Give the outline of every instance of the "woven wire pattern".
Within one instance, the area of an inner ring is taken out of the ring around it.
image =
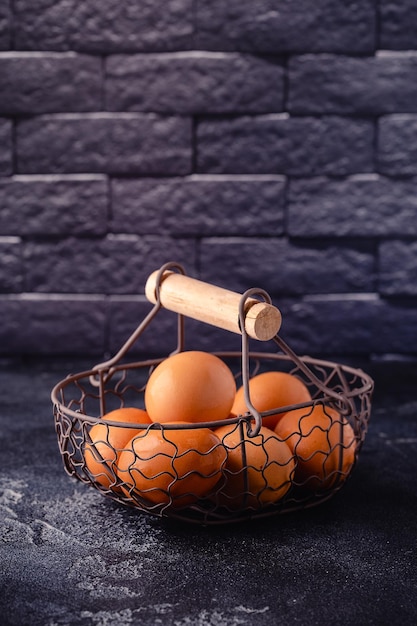
[[[183,425],[159,424],[104,423],[101,416],[115,409],[130,406],[143,407],[146,383],[151,371],[162,359],[151,360],[116,366],[99,372],[93,370],[69,376],[57,385],[53,394],[56,432],[65,470],[73,477],[96,488],[103,495],[147,514],[169,517],[195,523],[217,524],[286,513],[317,505],[331,497],[344,485],[354,468],[367,432],[371,409],[373,382],[364,372],[346,366],[307,357],[298,358],[284,354],[251,352],[250,357],[250,376],[273,369],[288,372],[301,379],[309,389],[313,400],[302,410],[306,420],[315,406],[332,407],[350,424],[354,434],[354,444],[345,445],[340,421],[340,437],[335,444],[326,431],[327,443],[320,451],[323,467],[332,462],[324,480],[319,475],[300,480],[297,474],[297,460],[294,456],[279,463],[269,460],[269,448],[271,441],[264,437],[247,438],[247,428],[252,416],[247,414],[214,423],[200,423]],[[228,435],[203,452],[198,447],[183,451],[176,442],[175,433],[179,428],[194,431],[228,426]],[[125,453],[123,469],[120,464],[122,450],[113,447],[109,438],[110,429],[131,429],[135,450],[143,448],[148,438],[159,436],[161,450],[145,458],[138,452]],[[241,379],[241,353],[216,353],[230,365],[238,384]],[[226,465],[225,446],[228,452],[241,455],[241,468],[235,472]],[[282,472],[282,482],[275,486],[276,498],[270,495],[269,476],[275,462],[275,474]],[[91,446],[90,430],[97,424],[102,424],[103,430],[99,445]],[[157,462],[159,475],[148,477],[145,462]],[[266,459],[261,468],[251,461],[253,455]],[[192,470],[183,471],[184,460],[190,465],[190,454],[193,458]],[[345,467],[344,459],[348,454],[354,460]],[[303,430],[298,422],[294,427],[294,433]],[[207,490],[201,490],[201,484],[208,485]],[[146,485],[139,490],[137,483]],[[217,464],[210,464],[215,457]]]

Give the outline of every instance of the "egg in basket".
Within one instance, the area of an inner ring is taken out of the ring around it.
[[[250,289],[242,295],[186,276],[181,265],[169,262],[148,277],[145,294],[153,306],[149,313],[115,356],[87,371],[69,376],[55,386],[51,394],[58,442],[65,469],[70,475],[94,487],[104,495],[144,513],[204,524],[219,524],[290,512],[319,504],[335,494],[345,483],[355,466],[367,432],[373,388],[373,380],[362,371],[348,366],[296,355],[280,336],[281,314],[264,290]],[[165,357],[126,363],[125,357],[150,323],[157,329],[157,314],[163,308],[178,314],[178,339],[176,348]],[[241,350],[234,352],[184,350],[184,316],[241,335]],[[255,351],[249,345],[260,341],[272,343],[273,351]]]

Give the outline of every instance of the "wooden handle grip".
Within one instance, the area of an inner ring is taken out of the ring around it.
[[[160,281],[160,301],[163,307],[169,310],[235,333],[241,334],[239,322],[239,308],[242,295],[172,271],[164,272]],[[281,314],[277,308],[266,302],[261,302],[254,298],[248,298],[245,303],[245,330],[249,337],[263,341],[269,340],[276,335],[281,325]],[[157,291],[158,271],[154,271],[148,278],[145,288],[145,295],[151,303],[157,303]]]

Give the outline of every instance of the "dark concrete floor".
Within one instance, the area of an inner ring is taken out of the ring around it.
[[[0,586],[0,612],[2,625],[78,625],[120,626],[142,624],[217,626],[286,624],[395,625],[415,626],[417,619],[417,365],[384,363],[363,368],[375,378],[376,384],[370,428],[355,471],[343,489],[330,500],[314,509],[235,525],[204,527],[148,517],[103,498],[97,491],[68,477],[64,472],[54,431],[50,393],[52,386],[71,371],[83,371],[85,363],[58,361],[3,361],[0,365]]]

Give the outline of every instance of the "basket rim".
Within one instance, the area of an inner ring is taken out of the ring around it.
[[[120,364],[100,369],[96,367],[69,375],[55,384],[51,391],[50,397],[55,410],[64,415],[93,423],[97,422],[120,426],[150,428],[161,427],[161,424],[135,424],[131,422],[126,423],[119,421],[103,420],[103,416],[94,416],[71,409],[59,399],[59,394],[72,384],[83,379],[93,379],[111,373],[111,378],[114,374],[126,370],[141,369],[156,366],[171,355],[166,356]],[[344,390],[343,394],[345,398],[351,399],[363,394],[372,393],[374,386],[374,382],[371,376],[362,370],[362,369],[328,360],[305,355],[298,358],[305,364],[325,368],[331,368],[335,371],[346,373],[361,379],[362,385],[349,390]],[[252,359],[288,362],[293,362],[289,355],[279,353],[255,351],[250,351],[248,356]],[[221,420],[209,424],[213,425],[233,424],[242,419],[247,421],[252,418],[249,412],[238,416]],[[180,424],[167,422],[162,425],[165,429],[203,427],[206,423],[201,422]],[[241,351],[211,351],[211,353],[222,358],[241,358]],[[292,405],[291,408],[304,408],[316,404],[323,400],[314,400],[298,405]]]

